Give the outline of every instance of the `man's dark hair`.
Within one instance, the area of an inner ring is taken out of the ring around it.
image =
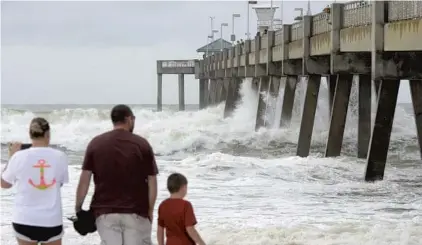
[[[170,175],[167,180],[167,187],[168,191],[172,194],[178,192],[183,186],[188,184],[187,178],[183,175],[179,173],[174,173]]]
[[[116,125],[114,124],[124,123],[127,117],[133,116],[133,113],[129,106],[121,104],[113,107],[111,111],[111,119],[113,124]]]
[[[37,117],[32,119],[30,125],[29,130],[30,138],[33,139],[40,138],[44,137],[46,133],[50,130],[50,127],[48,122],[45,118]]]

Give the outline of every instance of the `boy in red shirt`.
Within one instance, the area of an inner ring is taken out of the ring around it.
[[[158,215],[158,220],[157,235],[158,245],[206,245],[197,231],[196,231],[195,226],[197,223],[193,208],[190,202],[183,199],[186,195],[188,182],[186,177],[178,173],[172,173],[167,180],[167,188],[170,193],[170,197],[159,204]],[[166,234],[166,243],[164,243],[164,229]]]

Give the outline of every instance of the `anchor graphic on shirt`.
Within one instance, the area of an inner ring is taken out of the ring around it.
[[[33,180],[31,179],[28,181],[31,185],[40,190],[44,190],[56,184],[56,180],[54,177],[51,183],[49,184],[46,183],[45,180],[44,174],[45,168],[49,168],[51,166],[47,164],[46,165],[46,161],[41,159],[42,160],[39,160],[37,164],[33,165],[34,168],[39,168],[40,170],[40,180],[39,184],[35,184]]]

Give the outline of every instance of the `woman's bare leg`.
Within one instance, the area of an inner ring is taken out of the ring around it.
[[[38,243],[36,242],[30,242],[23,240],[22,240],[18,238],[17,239],[18,245],[38,245]]]
[[[58,239],[60,240],[56,240],[51,242],[46,243],[42,243],[42,245],[62,245],[62,239]]]

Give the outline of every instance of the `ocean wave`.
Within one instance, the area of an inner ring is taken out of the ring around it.
[[[251,81],[246,79],[240,88],[241,98],[232,117],[223,119],[224,103],[198,111],[179,111],[166,110],[159,113],[147,108],[133,107],[137,118],[135,132],[147,138],[153,146],[157,155],[161,156],[208,151],[219,151],[236,154],[247,154],[258,155],[263,152],[267,155],[279,155],[283,153],[292,153],[295,149],[298,138],[306,85],[305,81],[300,81],[297,88],[292,121],[290,128],[278,128],[282,97],[275,98],[270,96],[266,96],[267,110],[265,117],[267,128],[263,128],[256,132],[254,129],[258,96],[251,86]],[[110,118],[110,109],[94,108],[57,109],[49,111],[36,112],[32,111],[2,108],[2,129],[1,142],[5,143],[13,140],[28,141],[27,130],[29,122],[34,116],[44,116],[50,121],[52,128],[52,143],[67,150],[83,151],[91,138],[96,135],[112,128]],[[393,126],[392,141],[391,147],[407,154],[409,150],[415,151],[414,147],[407,147],[417,143],[414,117],[410,110],[398,105]],[[329,122],[328,93],[326,83],[322,81],[312,139],[312,150],[320,150],[325,146]],[[343,150],[348,154],[352,154],[356,151],[357,127],[357,85],[354,81],[349,107],[344,138]],[[278,92],[283,95],[283,84]],[[373,111],[375,111],[375,99],[373,99]]]

